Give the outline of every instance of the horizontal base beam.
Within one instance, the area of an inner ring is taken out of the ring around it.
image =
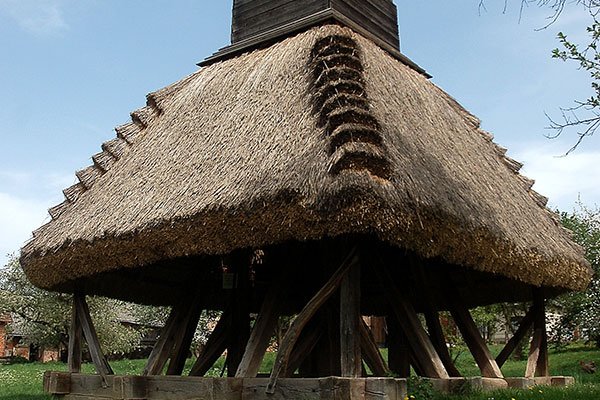
[[[57,372],[45,372],[44,377],[44,387],[46,392],[64,400],[243,400],[284,400],[298,398],[306,400],[403,400],[407,394],[407,380],[390,378],[341,378],[335,377],[306,379],[302,378],[280,378],[274,394],[265,394],[269,378],[215,378],[164,376],[108,376],[105,384],[100,375],[92,375]],[[428,379],[436,390],[447,393],[459,392],[466,387],[482,390],[495,390],[505,388],[526,388],[543,385],[568,386],[574,383],[574,379],[570,377],[516,378],[498,379],[475,377],[470,378]]]

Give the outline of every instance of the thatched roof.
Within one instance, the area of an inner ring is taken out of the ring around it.
[[[491,135],[479,129],[479,121],[434,84],[366,39],[345,28],[330,26],[318,27],[259,50],[208,66],[183,80],[148,96],[148,106],[131,114],[133,122],[117,128],[117,138],[103,145],[103,152],[93,157],[94,165],[76,174],[81,182],[65,191],[66,202],[51,210],[52,221],[35,232],[33,240],[23,248],[21,262],[33,284],[53,289],[65,282],[113,270],[142,267],[161,260],[196,254],[226,254],[235,249],[257,247],[288,241],[303,241],[363,232],[427,258],[438,257],[446,262],[500,275],[532,285],[571,289],[584,289],[590,280],[590,269],[583,256],[552,212],[545,208],[546,199],[531,190],[532,182],[518,173],[521,164],[505,156],[506,150],[493,143]]]

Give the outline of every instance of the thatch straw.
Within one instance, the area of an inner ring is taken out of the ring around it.
[[[206,67],[180,82],[150,95],[147,107],[131,115],[134,122],[117,129],[118,139],[104,144],[102,153],[94,157],[94,166],[78,173],[81,183],[66,191],[67,202],[52,210],[53,221],[36,231],[34,239],[23,248],[21,261],[30,279],[38,286],[52,288],[64,282],[110,270],[143,266],[163,259],[195,254],[225,254],[237,248],[366,232],[425,257],[439,257],[451,263],[512,278],[533,285],[575,289],[585,288],[591,273],[582,253],[545,205],[544,198],[531,190],[531,182],[517,174],[522,165],[506,157],[504,150],[492,142],[492,136],[479,129],[479,121],[435,85],[370,42],[346,28],[327,26],[313,29],[266,48]],[[329,75],[327,83],[320,83],[314,54],[322,50],[321,58],[343,53],[337,76]],[[316,43],[334,35],[349,38],[337,51],[313,49]],[[352,133],[332,147],[332,142],[345,121],[344,131]],[[347,95],[339,105],[326,103],[340,90]],[[353,116],[335,121],[335,113]],[[348,115],[345,107],[355,107]]]

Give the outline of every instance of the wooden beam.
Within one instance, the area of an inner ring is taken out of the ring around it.
[[[324,325],[324,334],[315,348],[315,372],[317,377],[328,376],[341,376],[341,351],[340,328],[340,319],[339,294],[337,293],[323,306],[320,314]]]
[[[81,344],[82,338],[82,327],[78,316],[76,302],[74,297],[73,299],[71,321],[69,332],[68,357],[68,364],[69,372],[73,373],[77,373],[81,372],[82,354],[82,348]]]
[[[439,312],[434,309],[434,295],[431,289],[430,282],[426,274],[425,265],[420,259],[410,256],[409,260],[412,272],[425,299],[423,305],[425,310],[424,314],[430,339],[445,367],[451,377],[460,377],[462,376],[454,364],[448,349],[445,336],[439,318]]]
[[[542,336],[541,331],[536,329],[534,332],[530,347],[530,350],[525,373],[525,378],[533,378],[535,375],[539,357],[542,340]]]
[[[451,313],[461,333],[463,338],[481,371],[483,377],[490,378],[503,378],[502,373],[495,360],[492,356],[473,319],[468,309],[464,306],[458,303],[456,296],[451,303]]]
[[[545,301],[542,289],[534,289],[533,296],[534,324],[534,332],[527,364],[525,378],[532,378],[536,376],[544,377],[549,376],[547,338],[545,316]]]
[[[415,357],[417,357],[425,375],[430,378],[448,379],[449,375],[442,362],[429,337],[423,327],[412,305],[405,299],[403,294],[396,286],[392,277],[383,262],[379,263],[374,263],[374,269],[391,307],[396,316],[398,322],[407,339]]]
[[[390,376],[390,371],[381,354],[370,329],[361,317],[359,329],[360,329],[360,338],[362,354],[363,358],[373,374],[377,377],[385,377]]]
[[[227,348],[228,338],[231,326],[231,308],[228,308],[222,315],[215,328],[208,339],[203,351],[193,365],[189,375],[192,376],[204,376],[214,364]]]
[[[227,377],[234,377],[236,373],[244,354],[244,351],[247,346],[250,334],[250,318],[248,306],[248,298],[246,290],[237,290],[234,299],[232,318],[231,333],[228,338],[226,364],[227,362]]]
[[[393,374],[394,374],[400,378],[408,378],[410,375],[410,348],[408,342],[399,324],[395,315],[391,314],[386,317],[388,353],[388,365]]]
[[[317,321],[313,320],[304,328],[300,337],[295,346],[290,358],[284,377],[291,377],[294,373],[311,354],[313,354],[313,350],[324,334],[325,327],[322,321]]]
[[[105,382],[108,375],[113,375],[113,371],[108,362],[101,349],[96,330],[91,319],[89,308],[85,299],[85,295],[81,294],[75,294],[74,299],[77,311],[77,317],[81,325],[84,337],[88,345],[89,352],[96,370],[102,377]]]
[[[174,333],[179,323],[178,319],[181,319],[182,309],[182,304],[177,305],[172,307],[169,316],[162,329],[158,339],[154,347],[153,348],[142,373],[143,376],[154,375],[161,375],[163,370],[167,362],[173,348],[174,338]]]
[[[437,311],[433,311],[430,307],[426,307],[425,318],[430,338],[446,369],[451,377],[462,377],[461,373],[458,370],[455,365],[450,354],[439,318],[439,314]]]
[[[496,358],[496,362],[500,368],[501,368],[508,359],[518,345],[525,337],[533,324],[534,316],[534,311],[533,306],[522,319],[517,330],[513,336],[508,342]]]
[[[280,374],[287,369],[287,365],[292,351],[303,328],[314,315],[321,307],[335,292],[339,287],[343,279],[347,272],[353,264],[358,263],[358,259],[356,253],[356,249],[353,249],[338,269],[327,282],[313,297],[300,313],[296,317],[290,326],[281,344],[275,360],[269,383],[266,390],[267,394],[273,394]]]
[[[258,373],[267,348],[276,328],[279,316],[281,303],[280,295],[286,286],[287,280],[284,276],[285,272],[272,282],[263,302],[246,347],[244,355],[236,372],[236,377],[255,378]]]
[[[340,339],[341,373],[342,377],[358,378],[362,375],[361,370],[362,366],[360,326],[365,323],[362,320],[360,310],[360,263],[354,262],[341,282],[340,295]]]
[[[201,314],[203,310],[198,299],[191,302],[182,321],[182,323],[177,325],[177,330],[172,333],[174,342],[170,358],[170,362],[167,371],[166,375],[181,375],[183,371],[190,349],[199,321]]]

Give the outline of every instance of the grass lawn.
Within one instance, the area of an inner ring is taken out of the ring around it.
[[[600,374],[587,374],[580,371],[579,360],[592,360],[600,365],[600,350],[582,345],[574,345],[564,350],[551,352],[550,363],[552,375],[563,375],[574,376],[577,382],[576,386],[566,389],[541,387],[528,390],[511,390],[495,392],[477,393],[466,393],[460,396],[449,396],[437,395],[432,399],[439,400],[513,400],[557,400],[561,399],[578,400],[600,400]],[[0,400],[51,400],[49,396],[43,394],[42,387],[42,379],[44,371],[50,370],[57,371],[66,371],[66,365],[59,363],[42,364],[36,363],[28,364],[0,365]],[[145,360],[124,360],[110,363],[117,375],[135,375],[141,373]],[[457,361],[457,367],[466,376],[475,376],[480,375],[478,369],[468,352],[463,352]],[[525,362],[509,361],[502,369],[505,376],[524,376]],[[269,353],[264,362],[260,372],[269,372],[274,360],[274,355]],[[208,373],[212,376],[219,376],[223,367],[223,358]],[[422,393],[428,391],[425,387],[413,392],[416,400],[426,400]],[[93,373],[93,367],[87,363],[84,367],[84,373]],[[492,353],[500,352],[500,346],[492,346]],[[191,367],[192,360],[188,360],[186,371]]]

